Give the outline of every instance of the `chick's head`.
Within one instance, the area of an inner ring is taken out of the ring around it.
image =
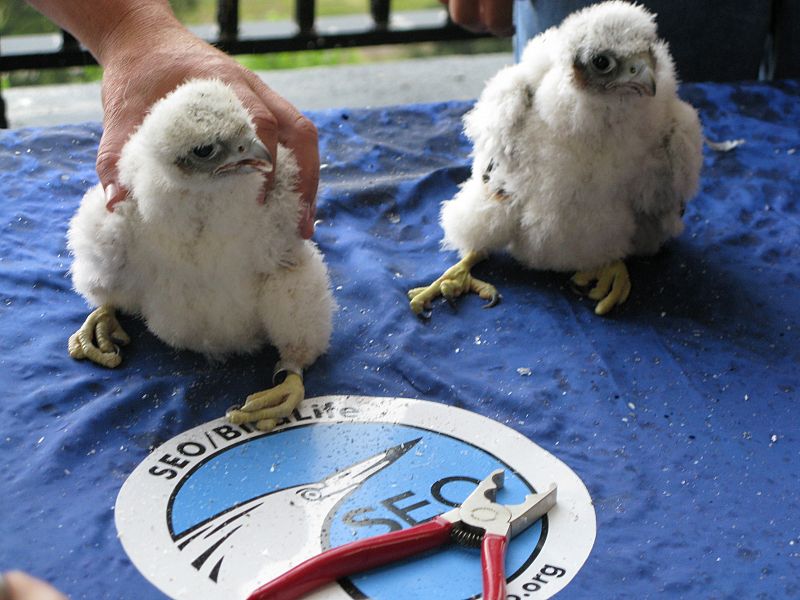
[[[120,162],[120,172],[123,185],[134,188],[155,185],[161,188],[191,193],[219,194],[245,176],[258,183],[273,169],[273,161],[268,150],[258,138],[251,117],[231,88],[218,80],[192,80],[182,85],[153,105],[149,113],[124,150]]]
[[[661,71],[672,72],[673,66],[665,43],[658,38],[654,15],[640,6],[619,0],[613,0],[586,8],[571,15],[560,26],[566,48],[567,59],[571,61],[573,79],[576,87],[592,94],[624,96],[655,96]]]

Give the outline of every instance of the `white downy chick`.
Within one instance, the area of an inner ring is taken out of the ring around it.
[[[192,80],[154,104],[144,121],[123,148],[118,167],[120,182],[130,194],[110,212],[100,185],[88,190],[68,230],[68,247],[74,255],[72,270],[73,286],[96,309],[69,342],[69,352],[75,359],[87,358],[106,367],[115,367],[122,361],[116,343],[127,343],[128,337],[116,321],[115,309],[143,318],[149,330],[172,347],[197,351],[216,359],[230,353],[251,353],[269,342],[278,348],[281,359],[275,369],[276,378],[286,377],[274,388],[249,396],[244,406],[228,414],[235,423],[255,422],[259,428],[270,429],[278,419],[289,414],[303,397],[302,371],[329,347],[334,306],[327,270],[317,246],[299,237],[300,198],[296,188],[298,168],[292,152],[279,144],[274,184],[264,195],[265,177],[273,168],[272,157],[257,137],[251,117],[229,86],[217,80]]]
[[[602,315],[627,299],[630,289],[625,257],[655,253],[664,242],[682,232],[684,204],[696,193],[702,161],[702,134],[697,112],[678,97],[674,65],[666,43],[658,38],[654,15],[637,5],[615,0],[582,9],[530,41],[519,64],[502,69],[488,83],[475,107],[465,116],[465,131],[474,144],[472,174],[452,200],[443,203],[440,220],[444,231],[444,248],[458,250],[463,259],[430,286],[409,291],[412,310],[419,315],[437,295],[453,298],[470,290],[495,303],[500,298],[494,286],[472,278],[468,270],[491,252],[505,250],[527,268],[577,272],[572,281],[581,288],[598,281],[587,295],[598,302],[595,312]]]

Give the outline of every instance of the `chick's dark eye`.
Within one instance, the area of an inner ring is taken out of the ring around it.
[[[606,56],[601,54],[602,55],[597,55],[592,58],[592,64],[599,72],[604,73],[609,72],[613,66],[612,62],[610,58]]]
[[[194,155],[200,158],[208,158],[212,154],[214,149],[213,145],[203,145],[201,146],[195,147],[192,151]]]

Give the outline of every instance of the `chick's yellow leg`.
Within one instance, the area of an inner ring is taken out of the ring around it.
[[[274,428],[278,420],[291,414],[304,397],[304,387],[302,377],[296,373],[289,372],[283,382],[273,388],[252,394],[248,396],[244,405],[229,410],[226,416],[233,424],[255,423],[257,430],[268,431]]]
[[[595,314],[604,315],[611,311],[614,306],[624,303],[630,294],[631,286],[629,275],[625,264],[622,260],[618,260],[598,269],[577,272],[572,278],[572,282],[578,287],[585,287],[594,281],[598,282],[587,294],[590,299],[599,301],[595,308]]]
[[[102,305],[91,313],[77,332],[70,336],[68,343],[68,351],[71,357],[79,360],[87,359],[99,365],[109,368],[116,368],[121,362],[122,358],[119,352],[118,345],[126,345],[131,340],[117,321],[114,308],[109,305]]]
[[[426,309],[430,308],[431,301],[437,297],[442,296],[450,301],[467,292],[473,292],[489,302],[485,307],[490,307],[496,305],[501,297],[494,286],[472,276],[470,271],[473,266],[485,258],[484,253],[470,252],[441,276],[428,286],[411,289],[408,293],[411,310],[416,314],[420,314]]]

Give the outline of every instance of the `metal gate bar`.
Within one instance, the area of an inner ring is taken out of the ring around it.
[[[475,39],[488,36],[488,34],[474,34],[454,25],[449,19],[440,26],[427,26],[407,28],[391,28],[390,0],[370,0],[371,27],[362,30],[330,33],[316,30],[316,0],[296,0],[294,20],[297,27],[295,35],[241,39],[239,35],[239,0],[217,0],[217,19],[218,31],[215,38],[207,41],[230,54],[283,52],[390,44],[402,44],[424,42],[438,42]],[[67,32],[61,32],[61,47],[56,51],[37,51],[0,55],[0,72],[93,65],[97,63],[91,54],[80,46],[77,40]]]

